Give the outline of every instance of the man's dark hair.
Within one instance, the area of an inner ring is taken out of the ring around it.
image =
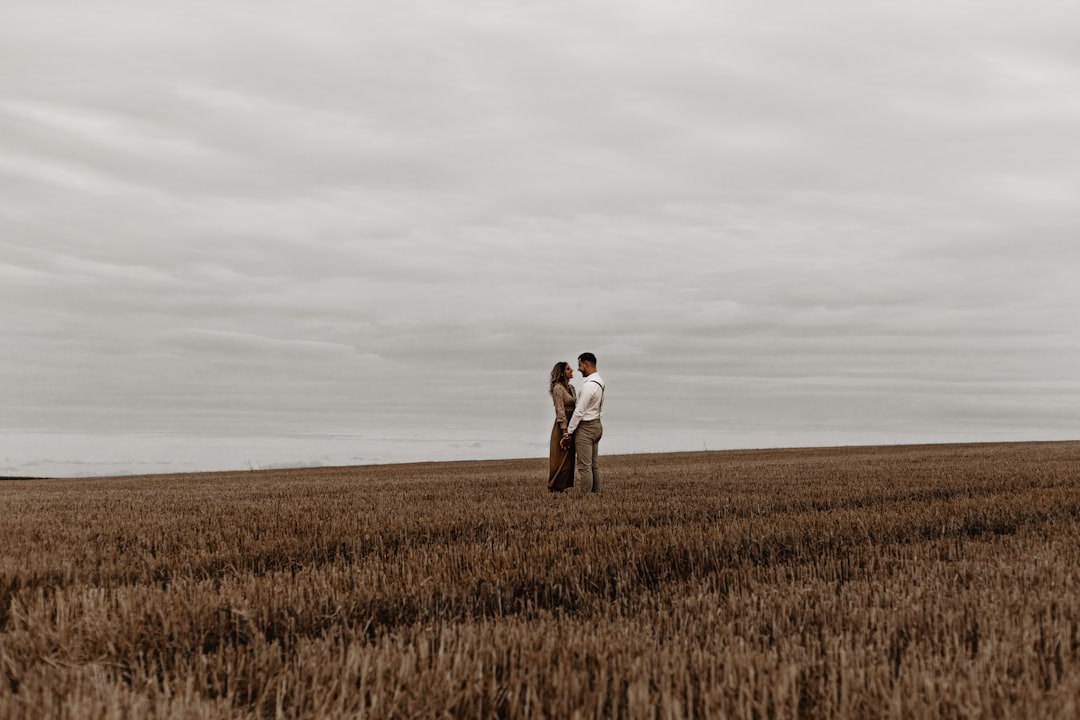
[[[589,363],[595,366],[597,362],[596,356],[590,352],[585,352],[578,356],[578,359]]]

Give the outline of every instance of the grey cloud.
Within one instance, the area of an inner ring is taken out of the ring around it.
[[[279,357],[283,355],[308,359],[324,359],[328,362],[339,362],[338,355],[345,355],[351,361],[365,360],[357,355],[355,348],[337,343],[297,339],[282,339],[246,333],[193,329],[160,332],[154,337],[167,346],[191,352],[201,353],[205,352],[227,355],[235,352]],[[366,361],[378,360],[377,356],[366,353]]]
[[[849,439],[862,424],[888,438],[923,428],[952,438],[966,425],[998,432],[1066,432],[1077,420],[1063,403],[1075,396],[1078,343],[1075,281],[1079,144],[1072,5],[1048,1],[1018,14],[1005,2],[889,6],[834,0],[823,5],[685,2],[499,4],[479,1],[464,4],[318,2],[315,7],[97,2],[75,8],[21,1],[5,5],[0,70],[0,303],[26,310],[2,314],[0,366],[16,388],[0,419],[7,428],[151,427],[167,432],[335,432],[352,427],[497,427],[528,436],[546,423],[545,375],[553,362],[593,349],[615,394],[611,421],[655,439],[650,422],[697,423],[714,438],[751,426],[761,436]],[[480,441],[466,432],[455,449]],[[482,452],[503,444],[484,436]]]

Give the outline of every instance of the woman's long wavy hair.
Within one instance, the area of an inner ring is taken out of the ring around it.
[[[561,384],[565,383],[565,369],[569,366],[569,362],[561,361],[556,363],[551,372],[549,388],[549,394],[553,394],[554,388],[557,384]]]

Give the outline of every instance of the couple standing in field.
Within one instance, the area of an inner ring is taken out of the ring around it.
[[[583,493],[598,493],[600,489],[598,466],[598,445],[603,432],[601,421],[604,392],[604,382],[596,370],[597,358],[592,352],[584,352],[578,358],[578,369],[585,379],[579,396],[571,382],[573,370],[568,362],[557,362],[551,372],[549,391],[554,403],[556,420],[552,430],[549,451],[549,474],[548,489],[552,492],[561,492],[574,486],[575,467],[580,488]]]

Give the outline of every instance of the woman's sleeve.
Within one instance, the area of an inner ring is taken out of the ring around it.
[[[557,385],[552,394],[555,408],[556,418],[562,430],[566,430],[568,422],[565,411],[565,402],[564,397],[567,393],[565,388]]]

